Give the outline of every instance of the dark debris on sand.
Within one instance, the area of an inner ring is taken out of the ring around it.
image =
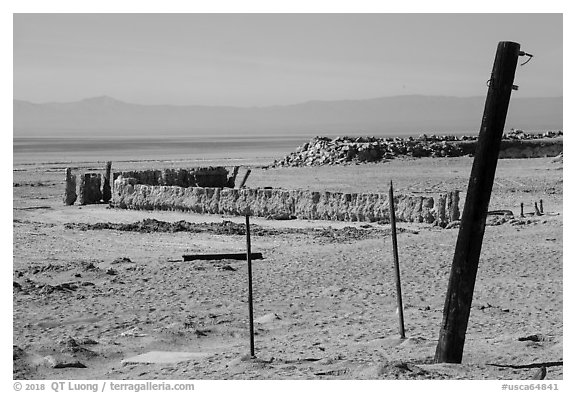
[[[173,233],[178,232],[201,233],[208,233],[216,235],[245,235],[245,225],[226,220],[218,223],[191,223],[183,220],[175,222],[167,222],[154,219],[146,219],[132,223],[97,223],[93,224],[81,223],[64,223],[65,228],[84,231],[91,230],[112,230],[145,233],[156,233],[160,232]],[[389,229],[370,227],[366,228],[346,227],[340,229],[331,227],[325,228],[266,228],[252,224],[251,229],[252,236],[270,236],[291,234],[304,235],[335,242],[350,241],[355,241],[384,236],[389,234]]]

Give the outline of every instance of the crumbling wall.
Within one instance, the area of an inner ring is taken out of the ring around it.
[[[101,174],[97,173],[85,173],[80,176],[80,180],[78,200],[80,205],[93,204],[98,203],[102,200],[101,181]]]
[[[65,171],[66,175],[65,180],[65,190],[64,194],[63,199],[64,204],[68,206],[73,205],[77,198],[76,187],[76,175],[72,174],[72,168],[66,168]]]
[[[120,177],[132,179],[132,184],[143,184],[155,186],[205,187],[234,187],[235,178],[239,168],[234,168],[234,173],[229,177],[227,168],[221,167],[199,167],[188,169],[172,169],[117,172],[112,175],[114,180]],[[71,168],[66,168],[65,189],[63,197],[64,204],[73,205],[77,198],[80,205],[106,203],[111,200],[112,195],[111,182],[111,170],[112,162],[107,161],[104,174],[87,172],[79,174],[80,180],[76,194],[76,175],[72,174]],[[160,209],[163,204],[159,202]]]
[[[177,169],[169,168],[161,170],[147,170],[118,172],[114,173],[114,179],[120,177],[136,179],[136,184],[142,184],[156,186],[202,187],[229,187],[228,169],[221,167],[202,167],[198,168],[185,169],[179,168]]]
[[[372,194],[364,193],[319,192],[303,190],[265,189],[239,189],[204,187],[155,186],[139,184],[137,179],[118,177],[115,182],[111,206],[119,208],[141,210],[164,210],[185,211],[197,213],[240,215],[249,214],[262,217],[277,216],[289,217],[293,216],[301,219],[374,222],[380,221],[389,222],[389,202],[387,194],[378,193]],[[436,196],[395,195],[396,217],[398,221],[435,223],[444,226],[452,219],[458,219],[459,213],[457,204],[458,198],[455,191],[450,193],[450,199],[444,194]],[[447,199],[452,203],[447,207]]]

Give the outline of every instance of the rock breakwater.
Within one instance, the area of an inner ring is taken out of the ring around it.
[[[307,142],[282,159],[274,162],[271,167],[280,167],[317,166],[326,165],[353,164],[371,162],[380,162],[392,159],[399,156],[418,157],[454,157],[474,154],[477,141],[477,136],[460,136],[448,135],[440,136],[423,134],[416,138],[412,137],[402,138],[350,137],[338,137],[334,139],[326,137],[316,137]],[[562,152],[562,131],[552,131],[536,134],[529,134],[519,130],[513,130],[503,135],[500,154],[500,158],[525,158],[555,156]]]

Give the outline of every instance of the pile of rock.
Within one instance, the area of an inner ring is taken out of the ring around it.
[[[538,139],[553,138],[557,138],[563,136],[563,131],[548,131],[540,133],[533,134],[529,133],[525,133],[523,130],[517,129],[512,129],[503,135],[503,140],[529,140]]]
[[[398,156],[425,157],[452,157],[468,155],[474,153],[477,136],[431,135],[423,134],[416,138],[412,137],[403,138],[349,137],[340,137],[333,139],[326,137],[315,137],[281,160],[275,160],[271,167],[336,165],[350,163],[378,162],[388,160]],[[526,140],[562,137],[562,131],[555,132],[551,131],[538,134],[527,134],[520,130],[514,130],[503,135],[503,140]]]
[[[416,157],[439,156],[457,156],[462,154],[457,147],[448,142],[454,137],[438,137],[424,135],[418,138],[390,138],[360,137],[356,138],[346,137],[340,137],[333,139],[325,137],[316,137],[303,145],[280,161],[275,161],[272,166],[304,166],[331,165],[349,163],[376,162],[394,158],[400,155],[406,155]]]

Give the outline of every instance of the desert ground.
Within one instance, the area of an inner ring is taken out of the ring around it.
[[[106,205],[63,206],[64,168],[69,166],[79,170],[104,170],[104,162],[15,162],[13,169],[13,377],[19,379],[486,379],[533,379],[541,363],[563,361],[563,164],[550,158],[499,160],[490,209],[509,209],[516,219],[505,222],[491,215],[486,229],[462,364],[433,364],[458,228],[444,229],[427,224],[399,223],[398,241],[407,339],[399,338],[390,226],[373,223],[252,219],[252,252],[261,252],[265,259],[253,261],[253,273],[256,359],[250,359],[247,293],[247,265],[245,261],[181,261],[184,254],[245,251],[244,218],[169,212],[113,210]],[[446,158],[398,159],[376,164],[294,168],[262,168],[267,162],[261,158],[241,163],[254,167],[246,186],[357,192],[387,192],[390,180],[394,181],[395,192],[428,194],[460,189],[463,209],[472,157]],[[146,219],[173,222],[181,220],[197,224],[199,231],[163,231],[159,228],[135,230],[92,229],[88,224],[106,223],[131,224]],[[113,170],[231,164],[227,161],[188,162],[185,158],[180,161],[113,161]],[[174,363],[147,364],[124,360],[152,351],[198,353],[194,358]],[[563,379],[563,366],[548,366],[546,379]],[[543,201],[544,215],[534,216],[534,202]],[[521,201],[525,206],[526,218],[519,218]]]

